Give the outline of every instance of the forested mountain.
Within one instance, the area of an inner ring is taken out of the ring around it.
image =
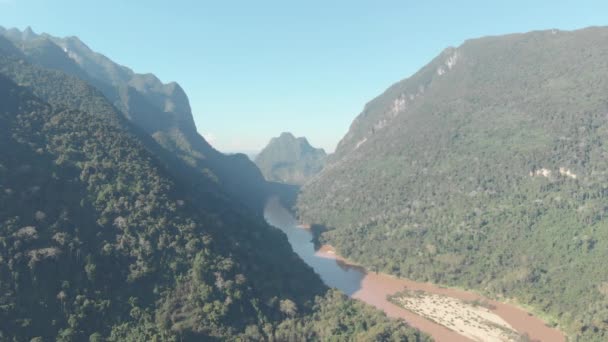
[[[197,179],[184,168],[176,169],[167,164],[172,157],[144,132],[127,120],[97,89],[78,78],[28,63],[28,57],[0,36],[0,341],[162,341],[239,340],[385,340],[391,338],[416,341],[426,339],[402,323],[389,320],[378,312],[326,288],[315,273],[292,252],[285,237],[224,193],[224,188],[209,177]]]
[[[198,171],[197,177],[204,176],[213,179],[230,194],[260,212],[269,189],[262,175],[253,163],[243,154],[224,155],[213,148],[196,130],[187,96],[181,87],[175,82],[164,84],[153,74],[137,74],[130,69],[114,62],[102,55],[93,51],[76,37],[59,38],[44,34],[37,35],[29,27],[23,31],[0,28],[0,34],[12,41],[22,52],[30,63],[64,72],[85,81],[94,86],[120,111],[132,122],[150,135],[166,150],[179,158]]]
[[[404,277],[472,288],[498,296],[513,298],[547,314],[567,332],[580,341],[606,341],[608,335],[608,226],[608,28],[589,28],[571,32],[551,30],[469,40],[456,48],[448,48],[414,75],[392,86],[368,104],[356,119],[321,173],[305,186],[298,202],[299,214],[307,222],[324,224],[329,229],[320,238],[334,246],[347,257],[368,266]]]
[[[304,183],[321,170],[325,161],[326,155],[325,150],[315,148],[310,145],[306,138],[302,137],[296,138],[290,133],[285,132],[278,137],[272,138],[266,147],[256,156],[255,162],[268,182],[269,181],[300,185]]]

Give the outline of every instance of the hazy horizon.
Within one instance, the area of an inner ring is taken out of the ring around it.
[[[311,144],[331,152],[365,104],[394,83],[409,76],[449,46],[457,46],[467,39],[483,36],[551,29],[570,30],[595,25],[606,25],[602,9],[608,9],[608,4],[597,1],[561,2],[539,1],[532,6],[522,0],[499,5],[477,1],[449,4],[433,3],[411,4],[389,1],[378,3],[352,2],[289,4],[280,2],[213,4],[188,1],[176,2],[145,2],[145,16],[140,2],[107,1],[99,5],[86,4],[73,0],[65,0],[52,3],[38,0],[1,0],[0,24],[7,28],[16,27],[22,30],[30,25],[36,33],[46,33],[57,36],[77,36],[94,50],[139,73],[153,72],[164,82],[176,81],[184,88],[189,97],[198,131],[219,150],[227,153],[260,151],[270,139],[284,131],[307,137]],[[109,17],[113,25],[106,24]]]

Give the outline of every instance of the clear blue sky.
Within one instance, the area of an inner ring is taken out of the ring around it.
[[[273,136],[285,131],[308,137],[312,144],[332,151],[364,104],[393,83],[410,75],[448,46],[457,46],[467,39],[481,36],[552,28],[569,29],[608,24],[608,1],[503,1],[497,6],[498,1],[395,1],[369,0],[249,1],[61,0],[0,0],[0,25],[22,29],[29,25],[38,33],[45,32],[59,36],[76,35],[95,50],[139,72],[153,72],[165,82],[178,81],[189,95],[198,130],[222,151],[258,150]]]

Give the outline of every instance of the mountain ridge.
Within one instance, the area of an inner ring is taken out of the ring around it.
[[[175,81],[164,85],[155,75],[134,73],[131,69],[115,63],[105,56],[93,51],[76,37],[59,38],[46,34],[25,33],[15,29],[0,29],[0,34],[13,41],[31,63],[60,71],[84,80],[99,89],[111,103],[131,121],[145,131],[165,149],[179,158],[202,175],[218,182],[231,195],[257,211],[260,215],[269,193],[277,190],[275,186],[269,186],[255,165],[244,155],[225,155],[215,149],[197,132],[187,96],[181,87]]]
[[[608,73],[608,27],[593,27],[574,31],[549,30],[468,40],[458,47],[446,49],[412,76],[394,84],[367,104],[356,119],[321,173],[304,186],[298,200],[298,212],[303,221],[326,225],[320,241],[335,246],[342,255],[361,264],[408,278],[476,289],[495,296],[515,298],[540,310],[573,337],[591,341],[602,340],[608,333],[607,299],[601,290],[607,274],[596,270],[604,259],[608,232],[603,219],[605,215],[605,139],[607,135],[608,85],[603,79]]]

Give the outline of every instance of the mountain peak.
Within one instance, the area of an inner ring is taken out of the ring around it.
[[[295,143],[299,143],[302,147],[302,148],[309,149],[315,149],[315,148],[311,146],[306,137],[297,137],[293,134],[290,132],[282,132],[279,137],[274,138],[273,141],[279,140],[283,142]]]
[[[279,137],[273,138],[265,148],[256,156],[255,161],[267,180],[272,181],[291,184],[300,185],[306,181],[321,170],[325,162],[326,154],[324,150],[312,147],[304,136],[296,138],[291,132],[282,132]]]
[[[290,139],[294,140],[296,139],[294,135],[290,132],[282,132],[279,137],[281,139]]]
[[[0,29],[0,34],[5,36],[21,49],[27,55],[29,59],[50,68],[59,70],[80,78],[85,78],[106,91],[105,95],[130,119],[152,134],[178,130],[186,134],[195,135],[196,129],[187,95],[176,82],[165,84],[157,77],[153,73],[137,74],[129,68],[114,62],[102,54],[94,51],[77,37],[73,36],[61,38],[45,34],[37,35],[29,25],[22,32],[14,28],[8,30]],[[134,109],[146,106],[146,110],[138,111]],[[47,44],[38,37],[42,37],[52,44]]]
[[[23,34],[24,39],[29,39],[36,36],[36,35],[31,26],[28,26],[24,29]]]

